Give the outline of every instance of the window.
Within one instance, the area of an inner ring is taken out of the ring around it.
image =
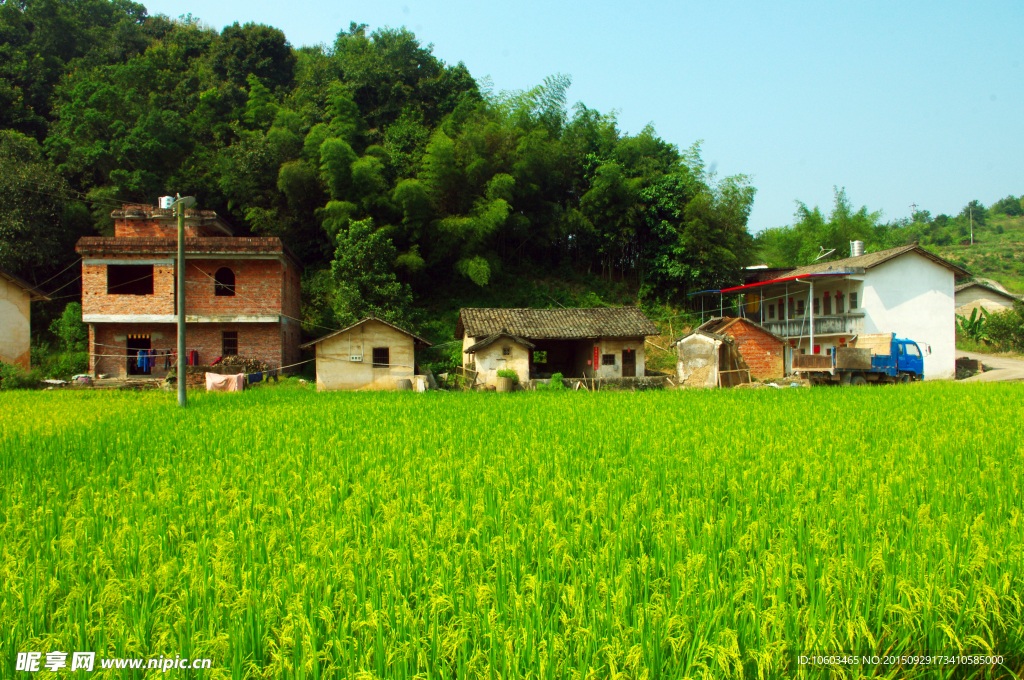
[[[795,303],[793,298],[790,298],[788,302],[788,317],[791,318],[795,316]]]
[[[819,313],[820,315],[820,301],[817,297],[813,301],[813,306],[814,314],[818,315]]]
[[[843,304],[843,297],[842,293],[837,293],[836,298],[836,314],[840,314],[844,313]]]
[[[547,363],[547,351],[534,351],[533,354],[533,359],[534,363]]]
[[[907,355],[915,357],[920,357],[921,355],[919,350],[917,346],[912,344],[906,344]]]
[[[776,305],[772,304],[768,306],[768,318],[770,319],[774,319],[775,317],[775,306]]]
[[[831,315],[832,311],[832,302],[831,298],[827,292],[824,295],[823,301],[824,315]]]
[[[855,292],[851,292],[849,296],[850,300],[849,301],[849,309],[852,311],[858,307],[858,294]]]
[[[502,350],[502,356],[511,356],[512,352],[511,351],[512,347],[503,347]]]
[[[390,356],[389,347],[375,347],[372,351],[372,356],[373,368],[388,368],[390,365]]]
[[[611,366],[615,365],[615,354],[602,354],[602,365]]]
[[[235,276],[232,270],[226,267],[222,267],[215,272],[215,296],[235,296]]]
[[[803,316],[805,313],[805,300],[801,299],[797,301],[797,305],[796,316]]]
[[[238,331],[222,331],[222,356],[226,357],[238,355]]]
[[[146,265],[107,265],[107,293],[113,295],[154,295],[154,268],[152,264]]]

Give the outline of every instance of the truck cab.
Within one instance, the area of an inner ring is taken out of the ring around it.
[[[923,359],[923,354],[920,348],[916,342],[910,340],[894,339],[893,341],[892,354],[897,358],[897,366],[899,374],[914,374],[914,379],[922,380],[924,376]]]

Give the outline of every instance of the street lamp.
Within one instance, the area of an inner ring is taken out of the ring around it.
[[[178,403],[180,407],[186,407],[186,376],[185,321],[185,246],[184,223],[184,211],[195,204],[195,198],[177,195],[173,200],[170,196],[160,198],[160,207],[176,209],[178,219],[177,242],[178,247],[177,268],[178,299],[177,320],[177,361]]]

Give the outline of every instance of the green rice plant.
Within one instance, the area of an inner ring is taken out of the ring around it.
[[[797,665],[800,653],[846,650],[879,654],[948,651],[1000,653],[1019,676],[1024,645],[1024,442],[1020,435],[1022,385],[923,383],[910,389],[705,391],[521,395],[515,406],[483,393],[318,393],[301,390],[192,395],[184,411],[169,393],[3,392],[0,408],[0,677],[12,677],[18,651],[83,650],[106,656],[186,656],[214,658],[213,668],[179,678],[599,678],[952,677],[931,667],[829,669]],[[1006,668],[962,669],[956,677],[1013,677]],[[126,671],[99,671],[88,677],[137,677]]]

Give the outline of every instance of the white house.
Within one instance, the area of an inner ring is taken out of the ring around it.
[[[974,309],[982,308],[989,313],[1004,311],[1012,306],[1019,297],[984,281],[971,281],[956,286],[955,296],[956,314],[969,317]]]
[[[45,294],[12,273],[0,269],[0,362],[19,365],[27,371],[30,367],[30,302],[38,300],[50,300]]]
[[[848,343],[857,335],[894,332],[898,337],[916,341],[924,352],[925,379],[946,379],[955,376],[955,279],[970,276],[967,271],[916,245],[909,245],[807,266],[780,273],[770,280],[722,290],[721,295],[743,295],[742,314],[756,321],[788,342],[795,354],[823,354]]]

